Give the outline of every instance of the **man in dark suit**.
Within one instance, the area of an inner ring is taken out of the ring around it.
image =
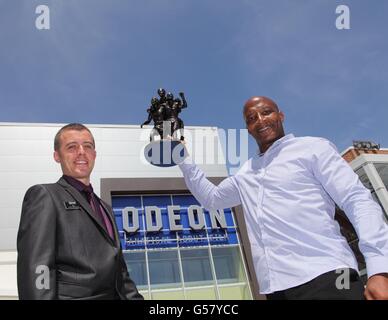
[[[17,240],[18,257],[17,264],[17,274],[19,299],[143,299],[128,274],[112,209],[94,194],[90,182],[90,175],[94,166],[96,155],[94,138],[88,128],[81,124],[69,124],[59,130],[54,141],[54,158],[61,166],[63,175],[57,183],[36,185],[30,188],[26,193],[23,203],[20,223]]]

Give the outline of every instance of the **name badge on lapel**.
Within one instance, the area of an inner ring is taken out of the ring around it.
[[[80,205],[75,201],[65,201],[64,204],[66,210],[76,210],[80,209]]]

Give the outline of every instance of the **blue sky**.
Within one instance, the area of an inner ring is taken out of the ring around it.
[[[58,0],[52,1],[0,0],[0,122],[77,122],[99,124],[141,124],[146,118],[146,109],[157,88],[162,87],[175,93],[182,90],[186,93],[189,106],[181,115],[186,125],[215,126],[222,128],[244,128],[241,110],[245,100],[254,95],[265,95],[274,99],[286,115],[285,130],[296,135],[322,136],[334,142],[340,151],[351,145],[353,139],[372,140],[388,148],[386,124],[388,117],[388,1],[382,0],[367,1],[363,0],[342,1],[324,0],[137,0]],[[50,30],[36,30],[35,25],[35,8],[42,3],[50,7]],[[350,30],[336,30],[336,7],[342,3],[350,7]],[[250,155],[256,150],[254,142],[250,138]]]

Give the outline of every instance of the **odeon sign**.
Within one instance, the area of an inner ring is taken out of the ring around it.
[[[223,210],[207,210],[200,206],[192,195],[177,195],[171,194],[153,195],[144,195],[114,196],[112,199],[112,206],[115,213],[115,217],[119,231],[121,244],[124,250],[142,250],[146,248],[168,248],[202,246],[215,245],[233,245],[238,243],[238,236],[232,210],[228,207]]]
[[[156,206],[148,206],[144,207],[145,225],[144,230],[148,232],[159,232],[163,229],[167,229],[170,231],[183,231],[185,227],[190,227],[190,229],[196,231],[203,230],[206,225],[204,212],[203,208],[197,205],[191,205],[187,208],[188,226],[183,226],[181,219],[181,207],[178,205],[167,205],[168,226],[163,225],[162,213],[162,209]],[[136,234],[140,229],[140,216],[139,209],[135,207],[125,207],[122,211],[123,232],[124,231],[129,234]],[[210,210],[209,213],[210,221],[210,225],[206,227],[212,229],[226,229],[227,225],[224,210]]]

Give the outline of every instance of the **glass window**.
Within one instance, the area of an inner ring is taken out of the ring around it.
[[[386,188],[388,189],[388,164],[386,163],[378,163],[374,164],[378,173],[380,176]]]
[[[359,168],[356,172],[364,186],[370,190],[373,198],[380,205],[382,209],[385,213],[385,217],[387,220],[388,214],[384,209],[373,187],[371,182],[370,182],[369,178],[365,172],[364,168]],[[385,186],[388,190],[388,164],[382,163],[375,163],[374,165],[376,169],[376,170]]]
[[[148,284],[146,266],[145,256],[145,252],[124,252],[124,257],[130,277],[135,282],[138,287],[147,286]]]
[[[223,300],[251,300],[252,298],[249,288],[247,285],[237,285],[235,286],[227,286],[219,287],[220,299]]]
[[[242,259],[239,250],[237,246],[231,247],[213,247],[212,251],[217,279],[219,283],[244,282],[246,282],[246,276],[244,271]]]
[[[371,191],[374,191],[371,183],[369,179],[369,178],[365,172],[365,171],[362,167],[357,170],[356,171],[357,175],[358,175],[360,180],[365,187]]]
[[[384,185],[387,190],[388,188],[388,164],[386,163],[375,163],[374,165]],[[388,224],[388,212],[386,212],[376,193],[374,191],[372,194],[375,200],[379,203],[383,210],[385,214],[384,217],[385,220]]]
[[[184,300],[184,295],[183,290],[168,290],[164,291],[152,291],[151,296],[152,296],[152,300]]]
[[[178,261],[177,250],[164,250],[162,251],[148,251],[148,257],[150,277],[151,287],[162,287],[164,288],[181,286],[181,279]]]
[[[182,264],[185,286],[202,285],[212,283],[213,279],[210,263],[209,252],[209,248],[203,249],[195,248],[197,249],[181,249],[180,254],[181,254]]]
[[[188,289],[186,289],[186,299],[189,300],[215,300],[217,299],[215,291],[215,290],[212,286],[212,288]]]

